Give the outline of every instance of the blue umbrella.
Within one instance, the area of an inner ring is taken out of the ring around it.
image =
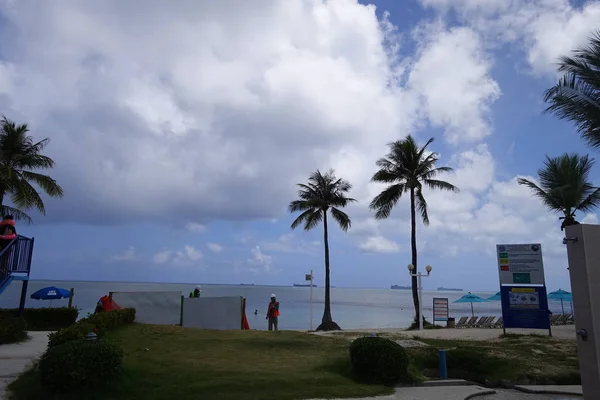
[[[469,292],[469,293],[463,296],[454,302],[455,303],[470,303],[471,305],[472,316],[474,316],[473,303],[488,302],[488,300],[473,294]]]
[[[552,292],[548,294],[548,299],[553,300],[560,301],[561,302],[562,314],[564,314],[564,305],[563,301],[567,301],[571,302],[571,314],[572,312],[572,294],[569,292],[559,289],[559,290]]]
[[[37,300],[53,300],[65,298],[70,298],[72,293],[68,290],[51,286],[49,287],[43,288],[33,293],[30,297]]]
[[[497,292],[497,293],[487,298],[488,301],[501,301],[501,292]]]

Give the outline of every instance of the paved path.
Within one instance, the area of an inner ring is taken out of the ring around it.
[[[580,396],[558,395],[538,394],[534,394],[524,393],[519,391],[513,390],[496,390],[497,393],[492,395],[486,395],[476,398],[482,400],[581,400],[584,398]]]
[[[0,400],[4,399],[5,386],[23,372],[30,365],[32,361],[40,357],[46,351],[48,340],[48,332],[29,332],[30,340],[22,343],[14,344],[0,345]]]
[[[353,332],[357,333],[356,337],[372,332],[379,333],[383,333],[399,337],[402,336],[411,339],[415,336],[431,339],[462,340],[484,341],[498,339],[503,332],[503,329],[480,329],[470,328],[468,329],[429,329],[421,331],[407,331],[403,329],[348,329],[343,331],[315,332],[310,332],[317,335],[342,335],[347,336]],[[569,340],[576,340],[575,325],[552,326],[552,331],[554,339]],[[506,333],[521,334],[533,334],[542,335],[547,333],[547,331],[526,329],[508,329]]]
[[[477,386],[452,386],[450,387],[418,387],[400,388],[396,389],[396,393],[392,395],[357,399],[346,399],[349,400],[463,400],[471,396],[487,393],[492,393],[495,391]],[[311,399],[314,400],[327,400],[325,399]],[[335,399],[338,400],[344,400],[342,399]]]

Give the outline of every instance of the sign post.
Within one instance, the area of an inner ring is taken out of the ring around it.
[[[449,303],[448,298],[433,298],[433,320],[434,326],[436,321],[442,321],[447,322],[449,317]]]
[[[541,244],[499,244],[497,248],[498,263],[504,333],[507,328],[548,329],[550,337],[552,336],[543,264]]]
[[[309,307],[310,311],[309,314],[310,314],[309,318],[310,318],[309,324],[311,332],[313,329],[313,305],[312,307],[313,301],[313,278],[314,280],[313,274],[313,270],[311,270],[310,275],[308,273],[305,277],[305,280],[310,282]]]

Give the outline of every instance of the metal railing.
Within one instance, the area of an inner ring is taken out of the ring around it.
[[[29,274],[31,266],[32,255],[34,242],[34,238],[28,238],[24,236],[17,235],[6,247],[0,251],[0,283],[4,282],[12,273],[25,273]]]

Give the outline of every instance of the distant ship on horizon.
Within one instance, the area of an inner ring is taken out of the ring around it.
[[[309,283],[295,283],[294,282],[293,287],[309,287],[312,285]],[[312,286],[313,287],[317,287],[317,285],[313,283]]]
[[[249,284],[247,283],[242,283],[238,286],[254,286],[254,283]]]
[[[412,286],[407,286],[395,285],[391,285],[390,289],[397,290],[411,290],[412,288]]]
[[[457,288],[452,288],[438,287],[437,290],[440,291],[463,291],[463,289]]]

